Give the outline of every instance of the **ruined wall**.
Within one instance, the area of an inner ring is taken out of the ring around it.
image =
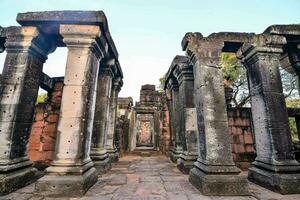
[[[240,109],[232,108],[227,109],[228,117],[229,131],[231,135],[231,139],[232,151],[233,159],[237,166],[243,170],[247,170],[252,162],[254,161],[256,155],[254,145],[254,136],[251,123],[252,119],[251,114],[251,108],[238,108]]]
[[[52,93],[48,94],[48,99],[46,102],[37,104],[35,108],[34,120],[32,126],[31,134],[29,140],[28,149],[28,153],[29,159],[33,161],[36,167],[41,168],[49,166],[52,160],[54,155],[57,130],[57,125],[59,117],[61,100],[62,95],[63,83],[58,81],[54,86]]]
[[[171,146],[171,139],[170,120],[170,115],[169,110],[167,104],[167,98],[165,94],[166,93],[161,93],[162,111],[161,109],[160,116],[160,129],[161,131],[159,137],[159,148],[162,153],[167,154],[168,154]]]
[[[127,151],[128,147],[128,139],[129,129],[131,114],[132,110],[133,100],[131,97],[119,97],[118,99],[117,116],[115,132],[115,139],[116,145],[120,155],[121,156]]]

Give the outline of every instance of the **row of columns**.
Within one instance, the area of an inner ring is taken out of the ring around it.
[[[184,56],[176,56],[173,61],[168,76],[166,83],[166,89],[171,91],[172,105],[170,108],[171,112],[171,125],[174,131],[175,135],[173,139],[173,149],[171,153],[171,160],[177,163],[178,168],[184,173],[189,173],[189,170],[193,167],[193,163],[197,160],[198,153],[197,144],[197,139],[196,112],[194,101],[194,81],[193,66],[188,64],[188,58]]]
[[[110,157],[117,161],[118,155],[113,141],[118,93],[122,85],[122,75],[118,61],[114,58],[107,59],[107,44],[103,44],[101,27],[97,25],[88,25],[59,24],[57,31],[68,51],[66,69],[60,114],[58,123],[55,155],[50,167],[46,171],[46,175],[40,178],[44,174],[32,167],[32,163],[27,156],[27,145],[33,117],[35,103],[39,87],[39,80],[42,73],[43,64],[47,58],[47,55],[55,49],[57,42],[53,41],[52,37],[40,32],[37,27],[31,26],[6,28],[6,39],[5,46],[7,54],[4,67],[1,83],[0,108],[0,193],[5,194],[38,180],[35,186],[36,191],[46,196],[79,196],[83,194],[97,181],[99,173],[110,166]],[[109,160],[108,164],[102,164],[105,159]]]
[[[241,36],[236,33],[215,35],[204,37],[198,33],[187,33],[183,40],[182,45],[189,59],[189,64],[193,66],[194,80],[194,97],[197,115],[198,143],[198,158],[190,172],[189,177],[190,182],[205,194],[210,195],[249,195],[246,177],[239,175],[240,171],[235,165],[232,158],[226,106],[224,90],[224,80],[221,68],[221,54],[226,40],[245,44],[240,49],[238,54],[247,70],[251,99],[251,106],[256,144],[257,158],[249,170],[248,179],[253,182],[283,194],[300,193],[300,165],[295,159],[289,126],[288,117],[279,70],[281,58],[286,41],[285,37],[276,35],[264,34],[248,37],[241,40]],[[174,123],[175,115],[171,111]],[[177,129],[172,124],[172,131]]]

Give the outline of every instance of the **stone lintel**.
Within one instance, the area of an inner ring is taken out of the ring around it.
[[[298,24],[291,24],[287,25],[272,25],[267,28],[263,33],[269,34],[284,35],[289,36],[293,35],[296,36],[300,36],[300,25]]]
[[[45,12],[35,12],[19,13],[17,16],[17,22],[24,26],[38,26],[41,30],[51,34],[57,34],[58,30],[59,24],[66,24],[87,25],[96,25],[101,27],[101,30],[104,34],[106,40],[109,46],[109,50],[114,57],[118,59],[118,53],[109,31],[107,19],[103,11],[47,11]]]
[[[182,81],[193,81],[194,79],[193,71],[193,67],[194,66],[185,64],[181,64],[177,66],[173,72],[174,75],[177,79],[179,86],[184,82]]]
[[[5,46],[4,45],[6,37],[5,34],[5,28],[4,28],[0,26],[0,53],[1,53],[5,50]]]
[[[185,56],[178,55],[176,56],[175,56],[168,70],[168,71],[165,76],[165,82],[164,89],[166,89],[168,87],[169,79],[173,78],[174,74],[175,67],[176,69],[178,65],[183,65],[181,64],[187,65],[188,63],[188,58]]]
[[[259,53],[274,54],[280,54],[284,53],[282,47],[287,43],[285,37],[276,35],[272,35],[260,34],[261,35],[256,35],[251,42],[245,43],[244,43],[242,47],[238,50],[237,55],[238,58],[242,59],[242,62],[245,62],[246,60],[251,62],[252,59],[254,55]]]
[[[183,39],[181,44],[182,46],[182,50],[187,50],[189,43],[193,40],[203,40],[201,39],[207,40],[211,42],[218,40],[220,40],[226,42],[237,43],[241,43],[245,42],[250,41],[255,34],[254,33],[250,33],[232,32],[223,32],[213,33],[206,37],[202,37],[204,36],[200,33],[198,32],[191,33],[193,32],[189,32],[187,33],[186,33]]]

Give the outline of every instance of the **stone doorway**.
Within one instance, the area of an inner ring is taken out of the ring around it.
[[[137,125],[136,144],[136,148],[139,149],[153,149],[154,147],[154,122],[153,115],[151,114],[138,114],[137,119]]]

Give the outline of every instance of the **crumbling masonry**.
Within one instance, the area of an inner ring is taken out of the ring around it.
[[[23,26],[1,28],[1,49],[6,50],[7,54],[1,81],[1,130],[1,159],[0,164],[1,183],[0,190],[2,195],[40,179],[36,183],[36,191],[42,193],[46,196],[63,196],[67,194],[71,196],[83,195],[97,180],[97,172],[109,168],[111,160],[117,160],[116,148],[113,142],[113,137],[117,99],[118,93],[122,85],[122,71],[118,59],[118,54],[110,35],[104,13],[100,11],[61,11],[55,12],[22,13],[17,15],[17,21]],[[50,167],[48,167],[45,175],[41,178],[43,174],[32,167],[32,162],[28,159],[26,146],[30,135],[35,103],[39,87],[51,88],[51,80],[43,82],[44,78],[42,71],[43,64],[46,60],[48,55],[54,51],[56,47],[66,47],[68,51],[66,73],[63,79],[63,89],[56,135],[56,146]]]
[[[200,33],[186,33],[181,44],[186,56],[176,55],[166,73],[162,91],[156,90],[155,85],[142,85],[140,93],[140,101],[133,104],[133,98],[119,98],[118,95],[123,85],[123,75],[116,48],[110,34],[105,16],[102,11],[53,11],[49,12],[18,13],[17,20],[21,26],[0,28],[0,52],[6,51],[7,55],[1,77],[0,91],[0,195],[7,194],[32,183],[36,184],[34,194],[53,197],[76,197],[84,195],[98,180],[98,176],[109,171],[113,162],[118,162],[119,156],[129,153],[136,153],[142,156],[150,156],[154,154],[166,154],[182,173],[189,174],[189,181],[205,195],[249,195],[248,180],[269,189],[282,194],[300,194],[300,142],[292,142],[288,117],[294,117],[300,131],[300,108],[286,108],[279,69],[280,67],[293,74],[299,76],[300,40],[300,25],[276,25],[268,27],[262,34],[225,32],[215,33],[205,37]],[[221,67],[221,52],[234,52],[247,70],[251,103],[251,108],[236,108],[231,106],[232,89],[224,87],[224,79]],[[43,66],[49,54],[55,51],[56,47],[66,47],[68,51],[65,77],[51,77],[43,73]],[[36,104],[39,87],[49,92],[46,102]],[[248,171],[248,178],[242,174],[241,170]]]

